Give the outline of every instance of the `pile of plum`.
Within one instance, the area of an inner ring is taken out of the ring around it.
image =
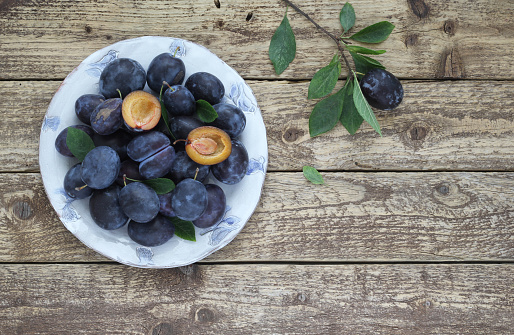
[[[55,143],[56,150],[63,155],[73,157],[68,140],[68,132],[70,128],[80,129],[92,139],[93,146],[81,161],[70,168],[64,179],[64,188],[69,197],[79,199],[90,197],[89,206],[91,217],[98,226],[107,230],[119,229],[128,223],[128,236],[137,243],[146,246],[157,246],[165,243],[174,235],[175,229],[171,218],[189,221],[199,228],[207,228],[217,223],[225,213],[226,197],[222,188],[215,184],[203,183],[210,173],[221,183],[232,185],[240,182],[245,176],[249,161],[247,150],[238,138],[246,127],[246,117],[239,107],[221,101],[225,93],[223,83],[215,76],[206,72],[195,72],[184,82],[186,69],[182,60],[164,52],[154,58],[146,71],[137,61],[129,58],[119,58],[109,63],[101,73],[99,84],[99,94],[84,94],[75,101],[75,113],[82,123],[68,127],[59,134]],[[197,107],[200,100],[211,105],[218,115],[213,122],[206,123],[197,116]],[[158,181],[164,178],[171,180],[174,187],[170,192],[158,194],[148,181]],[[155,94],[149,93],[143,90],[146,84]]]

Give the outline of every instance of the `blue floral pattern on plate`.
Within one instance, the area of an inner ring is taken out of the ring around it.
[[[249,113],[255,113],[257,107],[254,103],[250,97],[252,94],[250,88],[245,84],[240,82],[238,83],[233,83],[230,89],[226,94],[227,98],[228,98],[238,107],[244,112]]]
[[[65,221],[66,222],[73,222],[78,220],[81,218],[80,216],[75,209],[71,206],[72,204],[76,199],[74,199],[68,196],[63,187],[55,191],[55,193],[60,195],[64,197],[64,205],[61,210],[61,220]]]
[[[107,65],[109,63],[118,58],[119,52],[114,50],[110,50],[107,54],[102,57],[99,61],[89,64],[89,68],[86,71],[90,76],[99,78],[103,70]]]
[[[227,205],[225,212],[224,217],[216,224],[200,232],[202,236],[210,232],[212,232],[209,240],[209,244],[213,246],[218,245],[230,232],[235,230],[239,228],[240,218],[233,216],[228,216],[227,218],[227,213],[230,211],[231,207]]]
[[[152,250],[150,248],[144,247],[137,247],[136,250],[137,257],[139,258],[139,264],[148,265],[154,265],[152,258],[154,254]]]
[[[58,129],[60,122],[60,117],[56,116],[53,116],[51,117],[47,115],[44,118],[42,127],[42,131],[46,132],[50,130],[52,131],[56,131]]]
[[[186,48],[183,40],[175,39],[171,44],[169,49],[172,55],[174,55],[174,57],[184,57],[186,54]]]
[[[254,158],[250,159],[246,175],[251,175],[260,172],[264,174],[265,174],[265,158],[261,156],[257,159]]]

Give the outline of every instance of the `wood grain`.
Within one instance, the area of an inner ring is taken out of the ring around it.
[[[0,299],[0,330],[6,334],[150,334],[154,335],[191,334],[378,334],[508,334],[514,327],[514,294],[513,265],[229,265],[191,266],[178,269],[158,270],[137,269],[124,266],[85,265],[4,265],[0,269],[0,289],[3,293]]]
[[[204,262],[348,262],[463,261],[514,261],[514,238],[512,232],[514,200],[514,173],[323,173],[327,185],[322,186],[310,184],[301,173],[269,173],[266,179],[261,201],[252,217],[234,241],[204,260]],[[65,229],[47,200],[39,174],[0,174],[1,209],[0,218],[0,262],[94,262],[107,260],[85,246]]]
[[[267,131],[269,154],[269,171],[300,171],[303,165],[312,165],[321,170],[331,171],[344,170],[367,170],[371,171],[390,170],[514,170],[514,83],[499,81],[450,81],[446,82],[404,81],[405,97],[403,102],[398,108],[388,112],[378,111],[376,115],[382,128],[383,138],[376,134],[368,124],[364,124],[356,135],[350,136],[341,124],[328,133],[311,139],[308,130],[308,118],[316,102],[307,100],[308,82],[266,81],[249,81],[258,101]],[[50,81],[36,82],[9,82],[0,82],[3,97],[0,101],[0,112],[4,116],[0,124],[0,172],[39,171],[38,158],[39,135],[44,115],[59,82]],[[36,92],[27,96],[26,91]]]
[[[206,46],[247,78],[277,78],[268,57],[269,42],[285,11],[284,3],[276,0],[252,1],[218,1],[204,0],[192,2],[188,0],[110,1],[105,0],[91,1],[66,0],[37,2],[5,0],[0,3],[0,79],[36,78],[41,79],[62,79],[89,54],[117,41],[147,35],[172,36],[191,40]],[[385,66],[399,77],[412,79],[431,78],[514,79],[514,69],[511,65],[511,56],[514,50],[514,32],[513,28],[514,4],[508,0],[451,1],[439,0],[380,1],[364,0],[353,3],[357,16],[356,25],[350,33],[356,32],[366,26],[384,20],[392,22],[396,27],[389,39],[378,46],[389,51],[384,55],[377,57]],[[315,29],[313,25],[300,15],[290,10],[288,16],[297,38],[297,52],[295,61],[280,78],[309,79],[319,69],[329,63],[337,49],[332,41]],[[344,3],[327,0],[295,1],[306,12],[333,34],[339,36],[341,32],[338,14]]]

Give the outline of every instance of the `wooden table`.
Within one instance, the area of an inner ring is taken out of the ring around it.
[[[353,137],[341,126],[324,135],[310,139],[307,120],[315,102],[306,99],[309,80],[318,69],[328,64],[337,50],[334,43],[291,9],[287,14],[297,38],[297,58],[281,76],[276,76],[267,54],[270,38],[284,15],[285,5],[277,0],[77,1],[0,1],[0,143],[0,334],[514,334],[514,89],[514,4],[512,0],[447,1],[443,0],[354,0],[358,28],[387,19],[397,26],[388,40],[379,46],[389,51],[377,58],[402,80],[405,91],[404,103],[390,112],[375,111],[384,135],[379,137],[367,123]],[[233,242],[197,264],[176,269],[152,270],[129,267],[112,262],[84,246],[62,225],[45,194],[38,166],[38,140],[42,121],[50,100],[65,76],[89,54],[114,42],[145,35],[177,36],[207,46],[246,79],[258,99],[268,134],[269,164],[262,199],[250,221]],[[340,33],[338,14],[345,2],[329,0],[295,2],[334,35]],[[301,174],[302,165],[311,165],[322,171],[326,186],[309,184]]]

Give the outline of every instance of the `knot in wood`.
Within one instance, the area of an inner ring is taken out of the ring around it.
[[[449,20],[444,23],[443,28],[444,32],[449,35],[452,36],[455,34],[455,24],[453,21]]]
[[[287,142],[291,143],[294,142],[303,135],[303,131],[295,128],[290,128],[286,130],[283,135],[283,139]]]
[[[85,25],[85,30],[87,34],[88,32],[88,34],[92,32],[92,27],[88,25]]]
[[[441,63],[438,76],[440,78],[464,78],[464,71],[462,61],[460,57],[459,53],[455,48],[450,50],[446,50],[443,54],[441,58]]]
[[[13,212],[17,218],[21,219],[22,220],[26,220],[30,218],[32,216],[33,212],[29,202],[24,201],[18,201],[14,203],[13,208]]]
[[[426,128],[421,126],[415,126],[410,130],[410,134],[411,140],[415,141],[419,141],[424,140],[427,135],[428,132]]]
[[[443,195],[448,195],[450,193],[450,189],[448,185],[443,185],[445,184],[438,186],[437,189],[438,192]]]
[[[407,47],[413,46],[417,44],[418,44],[418,35],[416,34],[410,34],[412,35],[408,35],[405,40],[404,43],[406,46]]]
[[[419,18],[425,18],[428,16],[429,12],[429,6],[422,0],[407,0],[410,8],[413,13]]]
[[[202,308],[196,311],[196,320],[201,323],[211,323],[215,321],[215,313],[211,310],[207,308]]]
[[[303,293],[299,293],[297,296],[297,300],[302,303],[306,302],[307,298],[305,294]]]
[[[154,328],[152,332],[152,335],[173,335],[173,329],[171,324],[167,323],[161,323],[154,327]]]

